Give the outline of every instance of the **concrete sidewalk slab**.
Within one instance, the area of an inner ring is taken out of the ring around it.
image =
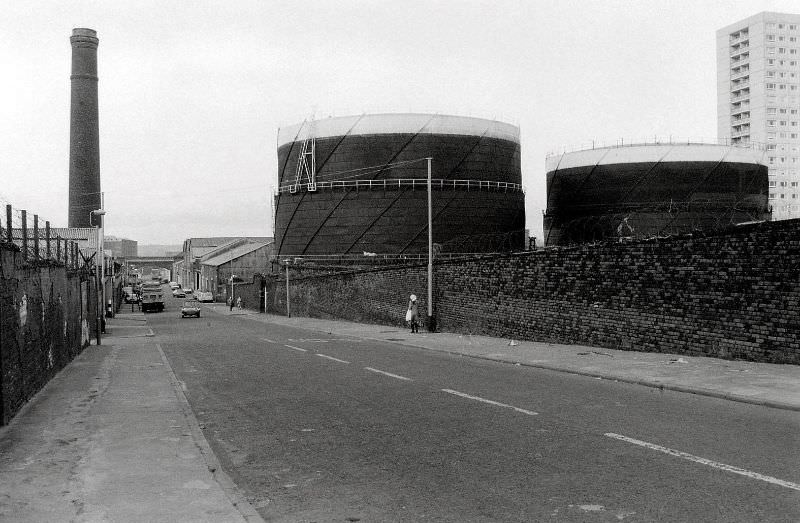
[[[100,346],[91,345],[48,384],[0,434],[0,520],[30,522],[53,521],[231,522],[262,521],[222,471],[201,432],[178,382],[160,348],[141,327],[141,315],[119,315],[108,322],[108,332]]]
[[[234,311],[252,320],[311,329],[336,335],[378,340],[466,356],[626,382],[667,390],[691,393],[800,412],[800,366],[774,364],[681,355],[618,350],[584,346],[521,341],[483,336],[463,335],[445,332],[412,334],[404,328],[333,320],[260,314],[254,311]],[[227,308],[212,305],[211,309],[222,314],[230,314]]]

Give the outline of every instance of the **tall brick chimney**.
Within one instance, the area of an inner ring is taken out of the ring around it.
[[[88,227],[99,224],[99,216],[93,218],[91,226],[89,214],[92,210],[101,209],[99,147],[97,51],[99,41],[94,30],[85,28],[74,28],[70,39],[72,51],[70,138],[68,227]]]

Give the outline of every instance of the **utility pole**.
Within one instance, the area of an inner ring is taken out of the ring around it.
[[[432,157],[427,157],[427,185],[428,207],[428,273],[427,306],[428,310],[427,315],[427,323],[429,332],[433,332],[434,328],[433,321],[433,243],[432,220]]]
[[[95,225],[96,231],[95,275],[96,287],[96,341],[98,346],[101,345],[101,333],[102,317],[104,306],[101,289],[103,285],[101,277],[101,234],[100,224]],[[105,212],[103,208],[89,212],[89,222],[91,226],[93,216],[104,216]]]
[[[291,317],[290,314],[290,304],[289,281],[289,260],[287,257],[286,264],[286,305],[287,317]]]

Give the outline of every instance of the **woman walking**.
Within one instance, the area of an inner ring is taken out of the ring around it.
[[[408,306],[408,310],[410,313],[410,319],[409,321],[411,329],[411,333],[418,333],[418,311],[417,298],[415,294],[411,294]]]

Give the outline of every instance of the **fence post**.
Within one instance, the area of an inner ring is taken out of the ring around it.
[[[39,236],[38,215],[34,213],[34,236],[33,240],[34,246],[34,254],[33,259],[38,262],[40,258],[39,243]]]
[[[22,232],[22,245],[23,259],[27,259],[28,251],[28,245],[27,222],[27,217],[26,210],[21,210]]]
[[[9,204],[7,204],[6,207],[7,241],[9,244],[13,243],[13,229],[12,210],[12,206]]]
[[[56,261],[59,262],[61,261],[61,241],[60,237],[55,238],[56,244]]]
[[[45,228],[46,250],[46,259],[49,260],[51,259],[51,237],[50,222],[46,220],[45,224]]]

